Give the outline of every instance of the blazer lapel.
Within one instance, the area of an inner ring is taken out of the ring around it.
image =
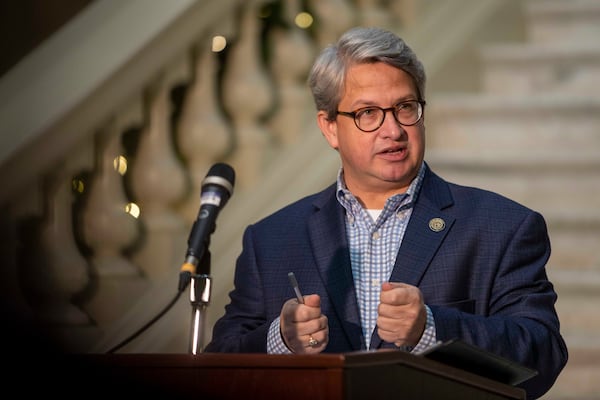
[[[456,219],[442,210],[451,205],[453,201],[447,184],[428,169],[425,176],[421,192],[415,205],[400,248],[396,260],[391,276],[390,281],[398,281],[417,286],[431,261],[434,255],[454,223]]]
[[[454,203],[446,182],[431,172],[428,167],[424,180],[421,192],[415,205],[391,274],[390,281],[407,283],[414,286],[418,286],[436,252],[454,223],[456,219],[442,210]],[[371,348],[386,347],[395,347],[391,344],[383,343],[376,331],[372,334]]]
[[[316,265],[330,301],[350,344],[352,349],[359,350],[365,347],[361,327],[360,316],[351,268],[348,244],[345,228],[345,218],[343,209],[335,197],[335,184],[332,190],[328,190],[315,203],[317,210],[310,218],[308,222],[309,233],[314,251]]]

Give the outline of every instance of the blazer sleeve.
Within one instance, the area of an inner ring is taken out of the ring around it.
[[[205,348],[204,352],[225,352],[240,353],[249,352],[266,353],[267,333],[272,320],[267,317],[262,288],[263,284],[261,276],[258,271],[252,232],[252,227],[248,227],[245,231],[243,237],[243,250],[237,260],[234,278],[234,288],[229,294],[230,302],[225,308],[225,315],[214,324],[212,339]]]
[[[494,243],[504,248],[498,249],[499,258],[492,283],[477,282],[477,277],[472,277],[476,283],[485,288],[489,293],[485,311],[467,302],[456,306],[429,304],[434,317],[438,341],[457,338],[486,349],[540,371],[537,376],[523,383],[522,387],[526,389],[528,398],[537,398],[546,392],[552,385],[567,361],[567,351],[566,346],[559,332],[559,322],[554,306],[557,296],[546,274],[545,266],[550,254],[550,245],[545,221],[539,213],[531,211],[523,219],[510,239],[505,243]],[[469,308],[478,308],[474,314]]]

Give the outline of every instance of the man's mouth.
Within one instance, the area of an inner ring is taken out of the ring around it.
[[[399,153],[405,151],[405,148],[391,148],[393,149],[388,149],[381,152],[379,153],[382,154],[394,154]]]

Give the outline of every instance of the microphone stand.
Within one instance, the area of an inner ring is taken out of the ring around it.
[[[207,248],[204,257],[200,260],[199,271],[207,273],[197,273],[192,275],[190,289],[190,301],[192,308],[190,333],[189,350],[190,354],[197,354],[203,350],[204,346],[206,319],[206,309],[210,302],[211,291],[212,287],[212,278],[209,276],[211,257],[210,253]]]

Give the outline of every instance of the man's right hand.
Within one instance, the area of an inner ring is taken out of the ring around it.
[[[321,313],[320,300],[320,296],[316,294],[304,296],[304,304],[299,303],[297,299],[291,299],[284,303],[280,315],[280,327],[282,337],[286,345],[293,353],[300,354],[315,354],[319,353],[325,349],[328,343],[328,338],[329,330],[327,317]]]

